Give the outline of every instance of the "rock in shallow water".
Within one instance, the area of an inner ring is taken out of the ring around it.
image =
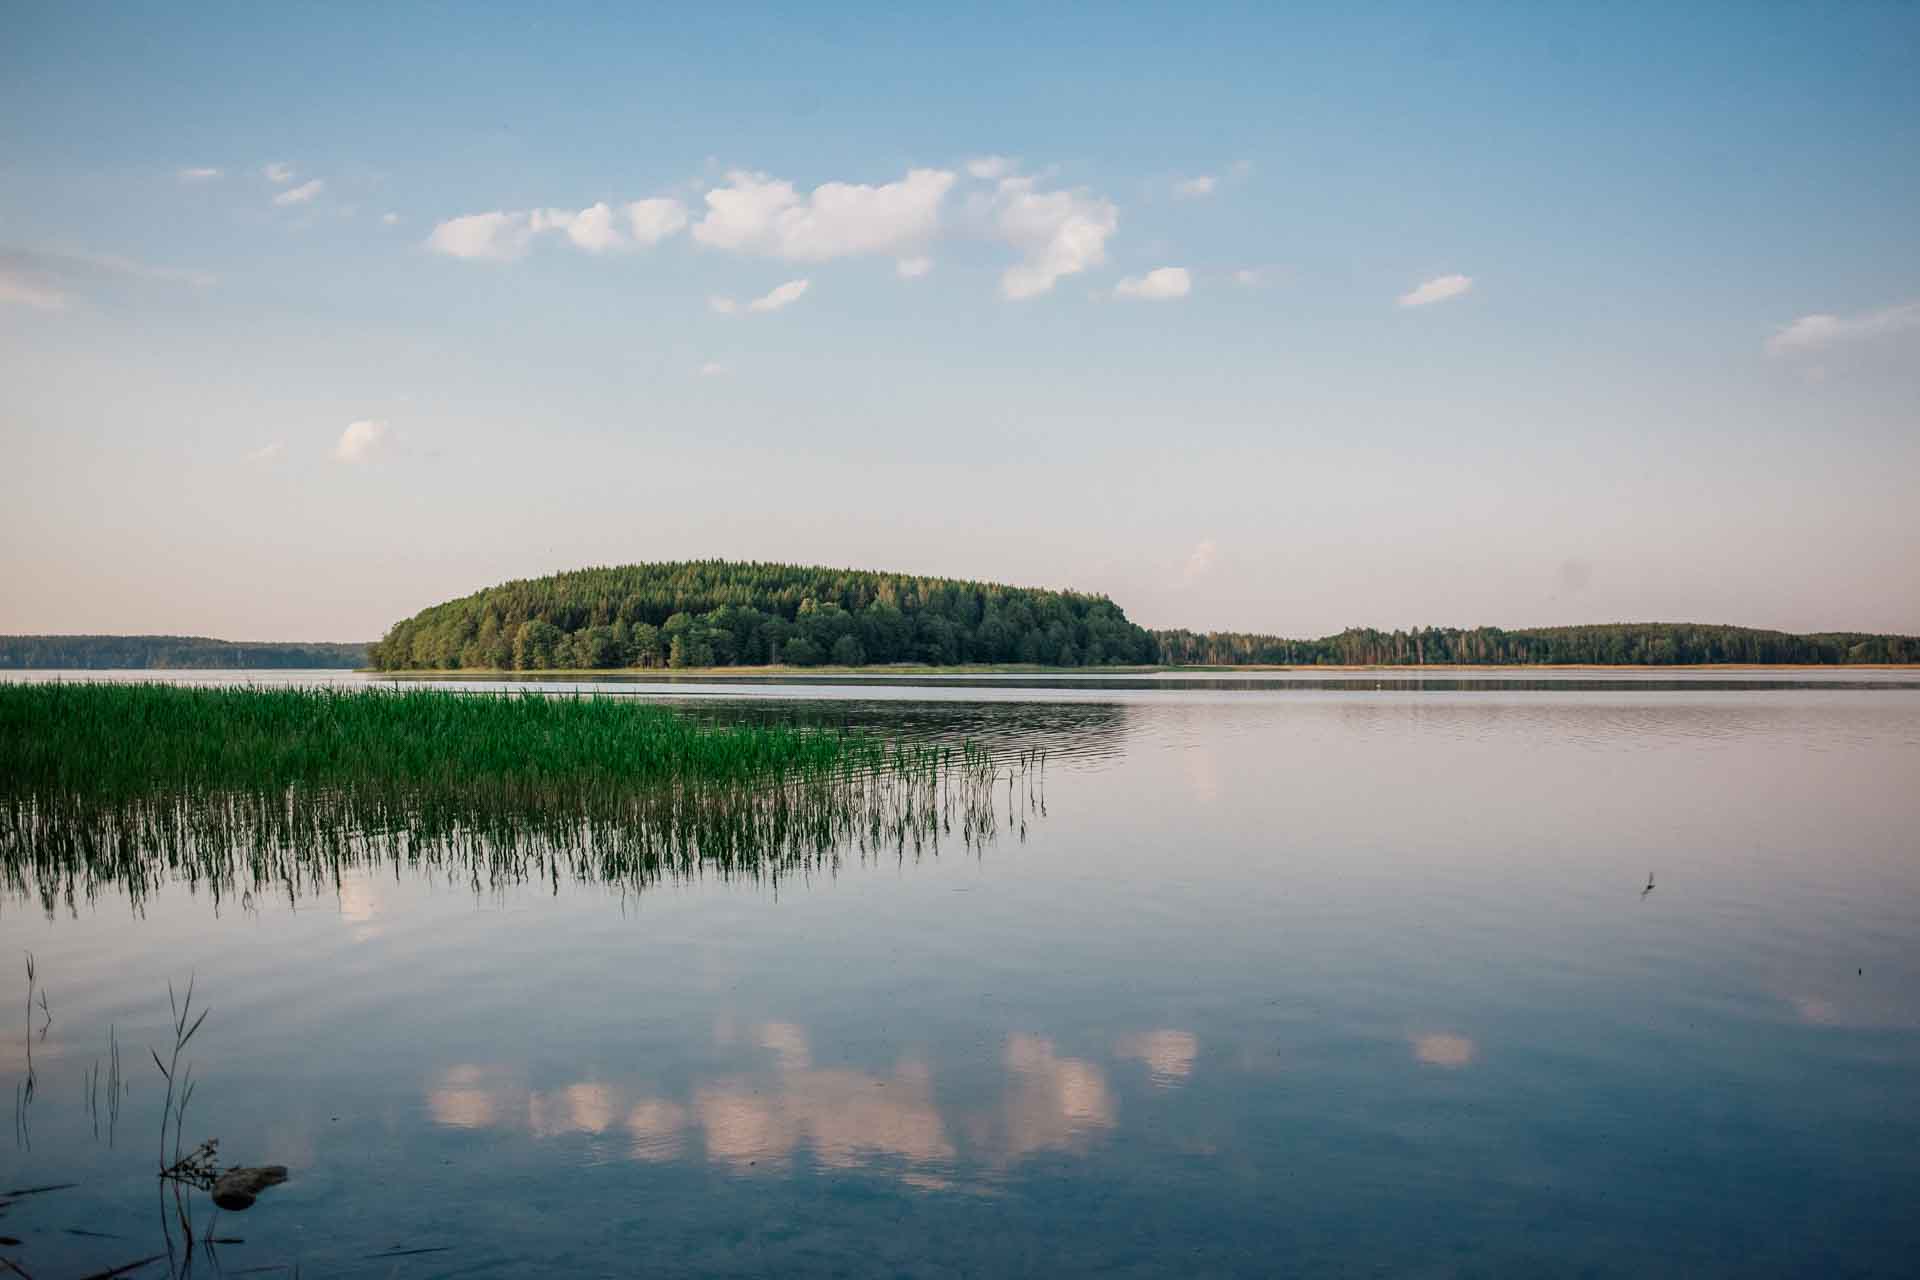
[[[217,1179],[212,1189],[212,1200],[219,1208],[231,1211],[244,1210],[252,1205],[259,1194],[268,1188],[286,1181],[289,1174],[285,1166],[272,1165],[268,1166],[241,1166],[228,1171]]]

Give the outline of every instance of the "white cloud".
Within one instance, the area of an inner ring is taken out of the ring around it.
[[[687,209],[679,200],[671,198],[649,198],[629,203],[625,208],[632,236],[638,244],[650,247],[681,231],[688,223]]]
[[[1766,345],[1770,354],[1779,355],[1820,349],[1835,344],[1881,337],[1920,327],[1920,301],[1847,316],[1828,314],[1811,314],[1799,317],[1770,338]]]
[[[748,303],[747,310],[751,312],[762,313],[779,310],[799,300],[809,288],[809,281],[805,279],[798,279],[781,284],[767,294]]]
[[[1205,197],[1214,194],[1218,184],[1217,179],[1209,175],[1202,175],[1182,180],[1176,181],[1173,187],[1173,193],[1176,199],[1192,199]]]
[[[1163,267],[1151,271],[1142,276],[1124,278],[1114,287],[1115,298],[1145,300],[1168,300],[1186,297],[1191,293],[1191,276],[1184,267]]]
[[[282,192],[273,197],[273,204],[281,206],[291,206],[310,202],[321,193],[325,185],[324,180],[314,179],[301,185]]]
[[[976,179],[986,181],[996,181],[1011,174],[1016,166],[1010,158],[998,155],[986,155],[969,160],[965,166],[969,175]]]
[[[995,233],[1024,254],[1022,261],[1002,274],[1001,293],[1009,299],[1027,299],[1050,291],[1061,277],[1076,274],[1105,263],[1107,239],[1117,230],[1118,208],[1109,200],[1075,191],[1035,191],[1032,178],[1004,178],[991,202],[989,214]]]
[[[734,314],[743,310],[755,313],[766,313],[781,309],[798,300],[808,289],[809,281],[804,278],[783,283],[766,294],[743,305],[728,297],[714,296],[709,298],[709,309],[720,314]]]
[[[524,255],[535,235],[561,231],[575,247],[593,253],[651,246],[682,229],[688,220],[685,208],[677,199],[657,198],[631,202],[616,209],[604,201],[578,211],[556,208],[538,209],[527,212],[494,211],[453,218],[437,225],[426,243],[431,250],[455,258],[512,262]]]
[[[866,253],[895,253],[927,238],[936,230],[943,199],[956,178],[945,170],[913,169],[900,181],[877,186],[830,181],[803,197],[791,183],[764,174],[736,171],[727,174],[727,185],[710,190],[705,194],[706,213],[691,232],[696,242],[712,248],[758,253],[794,261],[820,261]]]
[[[360,464],[368,461],[383,442],[387,430],[386,423],[379,421],[364,420],[350,423],[342,433],[335,447],[334,456],[338,461],[351,464]]]
[[[1472,287],[1472,278],[1464,275],[1452,274],[1427,281],[1397,299],[1397,305],[1402,308],[1417,307],[1451,299],[1466,294]]]
[[[274,162],[263,167],[262,174],[269,181],[277,185],[284,185],[293,179],[296,171],[290,165],[280,162]]]
[[[495,261],[512,261],[524,255],[533,231],[529,214],[494,211],[450,219],[437,225],[425,243],[431,251],[461,259]]]
[[[63,291],[0,267],[0,303],[18,304],[42,310],[64,310],[68,304],[68,297]]]
[[[381,216],[382,223],[389,226],[396,225],[400,220],[399,215],[394,212],[387,212]]]
[[[264,463],[274,461],[284,453],[284,443],[276,441],[249,452],[246,459],[253,463]]]
[[[1243,268],[1235,271],[1233,277],[1235,284],[1243,288],[1256,288],[1265,282],[1265,275],[1260,269],[1252,268]]]
[[[222,172],[219,168],[207,167],[180,168],[177,172],[177,178],[184,182],[196,182],[216,179],[222,176]]]
[[[701,378],[711,378],[725,375],[728,371],[727,365],[717,361],[709,361],[702,364],[697,371]]]
[[[562,230],[575,246],[593,254],[623,246],[623,239],[615,224],[613,211],[607,203],[601,202],[577,212],[555,209],[536,211],[529,216],[532,231]]]
[[[906,279],[914,279],[923,277],[931,271],[934,265],[931,257],[918,256],[899,259],[896,263],[896,272],[899,277]]]
[[[1217,544],[1211,539],[1203,539],[1191,551],[1184,573],[1185,582],[1191,583],[1209,575],[1212,571],[1217,557]]]

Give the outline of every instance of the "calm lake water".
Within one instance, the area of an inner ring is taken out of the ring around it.
[[[298,1264],[302,1275],[1582,1275],[1915,1275],[1920,1249],[1920,683],[1902,672],[1399,676],[546,685],[680,700],[700,716],[790,719],[1050,750],[1044,782],[990,844],[863,858],[805,877],[674,880],[638,892],[566,878],[503,886],[408,869],[352,874],[332,893],[240,903],[174,884],[136,909],[112,893],[48,913],[18,895],[0,900],[0,1070],[12,1092],[29,1049],[23,951],[32,950],[52,1016],[30,1015],[37,1094],[0,1157],[0,1190],[74,1182],[0,1208],[0,1250],[40,1280],[114,1267],[164,1248],[155,1175],[163,1084],[147,1048],[169,1044],[168,979],[213,1011],[195,1039],[189,1138],[218,1136],[223,1161],[289,1165],[291,1180],[216,1225],[223,1273]],[[86,1072],[106,1060],[111,1026],[128,1084],[116,1121],[88,1107]],[[209,673],[179,679],[358,682],[342,674]]]

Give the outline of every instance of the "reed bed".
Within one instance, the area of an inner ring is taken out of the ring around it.
[[[662,707],[602,696],[490,695],[431,690],[201,689],[161,685],[0,685],[0,886],[53,912],[115,889],[139,903],[166,882],[181,882],[222,896],[301,895],[337,886],[343,873],[360,866],[424,867],[459,874],[477,889],[561,878],[643,887],[668,874],[779,875],[834,866],[842,856],[934,849],[956,829],[969,847],[992,839],[1002,820],[997,783],[1008,785],[1007,820],[1033,790],[1042,757],[1031,751],[1001,762],[975,743],[898,745],[872,735],[815,728],[704,725]]]

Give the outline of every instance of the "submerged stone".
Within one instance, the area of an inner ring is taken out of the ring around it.
[[[219,1208],[232,1211],[244,1210],[252,1205],[259,1194],[268,1188],[286,1181],[289,1174],[285,1166],[272,1165],[268,1166],[241,1166],[228,1171],[216,1180],[212,1189],[212,1199]]]

